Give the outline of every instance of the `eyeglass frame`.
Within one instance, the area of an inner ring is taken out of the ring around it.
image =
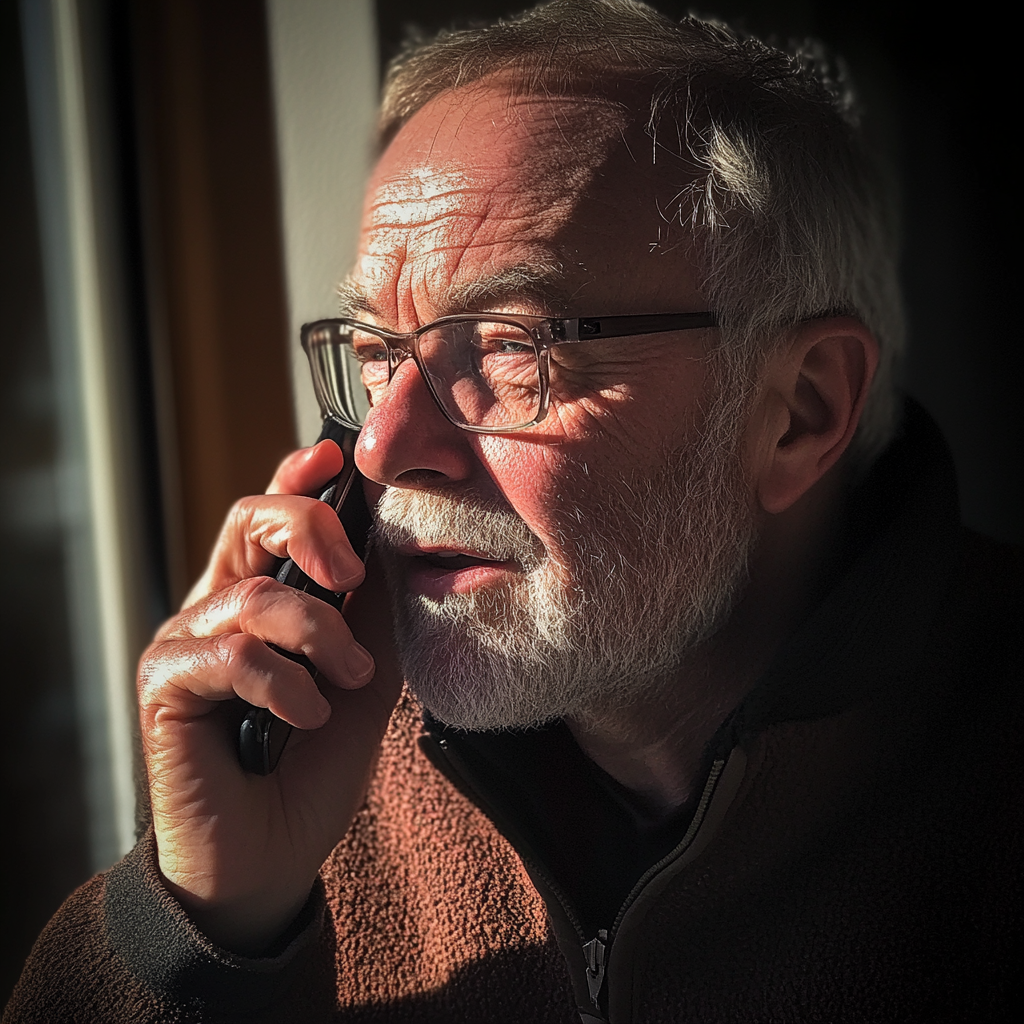
[[[491,313],[485,312],[446,315],[410,332],[398,332],[346,317],[320,319],[301,325],[300,342],[313,368],[310,337],[315,330],[329,326],[345,326],[363,329],[383,340],[388,356],[388,386],[401,362],[411,357],[417,367],[431,397],[446,419],[460,429],[479,434],[506,434],[533,427],[544,420],[550,408],[550,350],[558,346],[591,342],[623,337],[639,337],[662,333],[716,327],[719,319],[714,311],[561,318],[522,314]],[[522,424],[498,428],[478,426],[460,422],[448,411],[434,388],[419,351],[419,338],[429,331],[455,323],[468,322],[502,323],[522,329],[533,341],[538,367],[538,410],[534,419]],[[322,396],[320,383],[314,369],[313,378],[318,400],[325,415],[331,415]]]

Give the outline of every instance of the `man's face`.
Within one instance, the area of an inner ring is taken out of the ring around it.
[[[469,728],[513,727],[564,716],[584,718],[665,685],[684,652],[715,628],[742,578],[752,525],[739,459],[736,414],[719,392],[706,355],[707,331],[690,331],[556,349],[552,361],[553,407],[542,424],[514,435],[475,435],[452,426],[435,407],[411,359],[399,367],[384,399],[370,410],[356,458],[365,476],[387,487],[377,509],[379,540],[396,601],[398,642],[409,684],[439,719]],[[636,139],[618,107],[600,98],[512,97],[498,82],[440,96],[408,122],[382,157],[370,185],[357,266],[347,289],[352,314],[393,329],[410,330],[448,313],[482,310],[560,315],[678,312],[705,309],[683,250],[650,251],[659,234],[657,183],[637,169]]]

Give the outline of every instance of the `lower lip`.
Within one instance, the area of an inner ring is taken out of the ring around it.
[[[434,566],[422,559],[416,558],[409,560],[405,576],[406,585],[410,591],[435,600],[443,600],[447,595],[471,592],[485,587],[497,585],[517,569],[510,563],[479,564],[452,570]]]

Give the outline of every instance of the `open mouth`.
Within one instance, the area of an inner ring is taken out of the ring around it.
[[[419,557],[431,567],[448,571],[454,571],[479,566],[499,566],[504,567],[510,565],[508,563],[459,552],[446,552],[425,553]]]
[[[521,572],[522,568],[517,561],[488,558],[481,554],[461,551],[456,549],[426,550],[416,547],[399,549],[399,554],[407,558],[406,582],[411,589],[439,599],[450,593],[461,593],[492,585],[508,572]]]

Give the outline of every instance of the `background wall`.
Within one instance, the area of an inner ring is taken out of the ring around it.
[[[498,16],[520,5],[482,0],[314,0],[250,0],[52,0],[82,10],[93,28],[93,63],[104,76],[108,184],[116,181],[118,239],[105,270],[121,280],[133,453],[118,471],[135,480],[140,523],[140,615],[150,629],[175,606],[203,563],[224,512],[235,498],[263,487],[279,457],[316,427],[307,398],[297,421],[291,398],[296,324],[331,310],[330,286],[350,252],[364,140],[345,146],[366,128],[374,59],[387,60],[413,25],[428,32],[457,19]],[[1022,540],[1022,357],[1012,302],[1017,269],[1004,186],[1012,113],[1009,63],[988,55],[986,35],[961,13],[955,22],[879,0],[724,0],[714,9],[760,33],[820,36],[846,55],[865,102],[868,128],[897,176],[905,237],[903,268],[912,337],[906,385],[937,417],[951,441],[961,477],[963,514],[971,525],[1002,538]],[[6,551],[0,563],[0,687],[8,725],[1,757],[6,827],[0,865],[4,919],[0,999],[5,999],[31,941],[67,892],[97,867],[86,783],[88,729],[78,692],[67,524],[61,509],[59,399],[46,292],[37,173],[33,165],[18,0],[0,0],[0,309],[5,317],[0,339],[0,522]],[[687,4],[655,0],[655,6],[678,17]],[[22,0],[23,11],[51,0]],[[355,27],[338,27],[352,13]]]
[[[301,444],[312,444],[320,433],[321,421],[304,353],[296,342],[302,324],[337,313],[336,287],[354,261],[364,183],[371,161],[371,141],[376,115],[377,89],[376,8],[371,0],[267,0],[284,246],[292,377],[297,435]]]

